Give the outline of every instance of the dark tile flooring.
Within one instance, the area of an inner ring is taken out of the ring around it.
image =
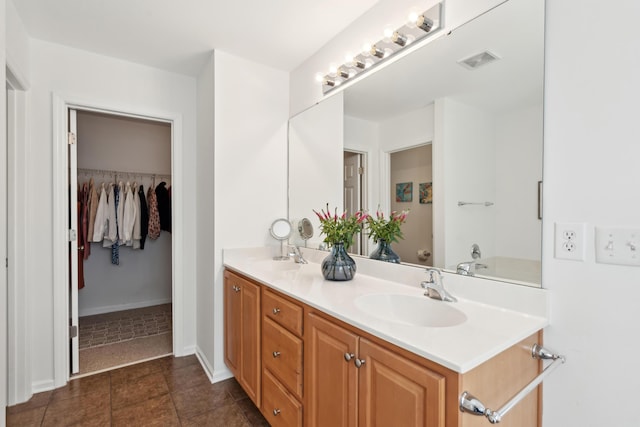
[[[28,402],[7,408],[7,426],[203,426],[248,427],[269,425],[242,389],[233,378],[212,385],[195,356],[176,358],[170,356],[70,381],[65,387],[36,394]]]

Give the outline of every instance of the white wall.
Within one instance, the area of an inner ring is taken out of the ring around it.
[[[215,354],[214,323],[218,313],[211,308],[215,306],[215,268],[212,258],[215,253],[214,242],[214,136],[215,125],[214,120],[214,54],[213,51],[197,79],[197,133],[198,137],[196,166],[198,173],[198,178],[195,183],[198,196],[198,207],[196,217],[198,234],[197,239],[197,304],[196,308],[197,322],[197,352],[211,376],[214,370],[213,365]]]
[[[543,227],[543,286],[551,290],[552,325],[545,330],[545,343],[568,356],[567,362],[544,382],[544,427],[637,426],[639,418],[632,401],[637,392],[640,369],[638,362],[638,302],[640,298],[640,268],[595,263],[593,228],[599,225],[626,226],[640,228],[640,198],[637,191],[640,180],[637,101],[640,90],[640,60],[637,37],[630,36],[640,17],[640,3],[634,0],[622,0],[606,5],[592,1],[556,0],[547,2],[545,70],[544,222]],[[557,260],[553,258],[553,225],[561,221],[587,222],[586,257],[584,262]],[[593,32],[593,22],[611,23],[602,31]],[[595,58],[586,67],[584,58]]]
[[[7,320],[5,316],[1,316],[0,323],[0,409],[4,414],[4,409],[7,403]],[[6,178],[0,178],[0,260],[7,255],[6,248],[7,229],[6,224],[6,203],[7,199],[6,186]],[[4,168],[6,164],[7,135],[6,130],[6,90],[0,91],[0,164]],[[0,32],[0,65],[5,64],[6,60],[6,31]],[[0,296],[0,312],[7,313],[7,300],[6,295],[3,291]],[[5,0],[0,0],[0,23],[6,23],[5,14]],[[6,81],[5,66],[0,66],[0,78],[2,82]],[[6,271],[5,269],[0,280],[0,284],[5,288],[6,284]],[[4,426],[6,422],[6,417],[0,417],[0,427]]]
[[[157,240],[147,238],[144,249],[135,249],[122,245],[120,249],[120,263],[116,265],[111,264],[111,247],[103,247],[102,242],[90,244],[91,255],[83,263],[84,287],[78,291],[79,312],[81,316],[155,305],[171,302],[172,294],[172,234],[163,230]],[[160,174],[154,182],[152,176],[120,175],[118,181],[143,184],[146,195],[149,188],[164,181],[171,187],[171,124],[82,111],[77,111],[77,148],[78,168]],[[93,177],[96,187],[105,182],[114,182],[114,176],[79,172],[78,183],[84,183]]]
[[[29,51],[29,37],[19,16],[12,1],[6,2],[6,33],[7,37],[6,52],[6,60],[13,72],[18,74],[22,78],[27,79],[30,68]]]
[[[214,241],[215,253],[209,254],[209,260],[213,262],[215,286],[213,310],[214,320],[212,324],[198,326],[209,331],[213,328],[213,346],[214,379],[229,375],[223,360],[223,302],[222,249],[271,245],[275,247],[275,241],[270,237],[269,228],[274,219],[287,216],[287,162],[288,74],[217,50],[215,57],[215,141],[214,164],[215,224]],[[199,347],[208,349],[211,343],[199,342]]]
[[[320,223],[313,210],[319,211],[328,205],[330,210],[337,209],[340,215],[344,209],[343,192],[344,187],[343,170],[344,124],[343,97],[341,92],[323,102],[312,107],[292,118],[289,123],[288,165],[289,183],[288,193],[289,203],[289,218],[296,226],[298,221],[306,217],[311,221],[315,232],[312,242],[320,242],[323,238],[320,233]],[[313,248],[318,246],[312,243]]]
[[[543,109],[541,105],[511,112],[496,117],[496,200],[495,211],[497,227],[495,239],[497,255],[508,257],[541,261],[541,241],[542,221],[538,219],[538,181],[542,180],[542,121]]]
[[[323,98],[320,84],[314,79],[318,72],[324,73],[328,72],[330,64],[342,65],[346,53],[357,54],[365,42],[373,43],[381,39],[384,28],[388,27],[397,28],[405,23],[410,11],[422,12],[437,4],[439,0],[380,0],[346,29],[340,33],[292,72],[290,79],[290,110],[292,116],[319,101]],[[444,34],[448,31],[454,29],[492,7],[503,2],[505,0],[449,0],[445,2],[444,30],[439,34]],[[393,58],[390,62],[399,59],[402,54]]]
[[[195,244],[196,240],[195,217],[197,202],[195,187],[196,172],[194,167],[196,150],[195,79],[42,41],[32,40],[30,60],[31,67],[30,120],[34,124],[29,144],[32,155],[27,177],[28,203],[27,221],[31,224],[26,244],[30,248],[26,282],[32,285],[32,295],[39,296],[31,299],[32,318],[33,381],[35,390],[52,387],[54,360],[54,344],[53,318],[54,306],[52,237],[54,232],[51,217],[53,203],[52,194],[53,149],[52,136],[52,93],[83,100],[97,106],[135,112],[156,112],[164,114],[180,114],[182,118],[182,154],[181,165],[185,187],[183,196],[183,236],[174,236],[183,253],[183,276],[175,278],[183,294],[185,315],[182,330],[183,341],[176,350],[177,355],[193,352],[195,345]]]
[[[495,255],[495,218],[494,205],[489,207],[472,205],[458,206],[459,201],[476,203],[491,202],[495,203],[496,189],[495,129],[492,116],[486,112],[447,98],[435,102],[442,105],[442,116],[436,116],[435,126],[440,128],[433,143],[434,157],[434,210],[445,209],[442,215],[435,214],[434,229],[444,230],[444,260],[438,250],[441,243],[434,241],[434,265],[454,269],[457,263],[471,260],[471,247],[475,242],[479,245],[485,258]],[[434,240],[440,238],[436,233]]]

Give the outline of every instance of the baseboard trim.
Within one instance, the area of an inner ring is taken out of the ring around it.
[[[34,394],[55,389],[55,382],[52,380],[44,380],[46,381],[41,381],[33,382],[32,385],[32,393]]]
[[[172,298],[161,299],[148,301],[144,301],[126,304],[108,306],[89,308],[84,308],[86,309],[79,308],[79,317],[108,313],[132,309],[142,308],[170,303],[172,302]]]
[[[225,369],[216,371],[209,362],[208,360],[199,347],[196,347],[196,355],[209,379],[211,383],[215,383],[221,381],[231,378],[233,375],[230,370],[225,367]]]

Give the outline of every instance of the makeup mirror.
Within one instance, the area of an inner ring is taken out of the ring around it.
[[[292,227],[290,222],[285,218],[279,218],[274,221],[271,226],[269,230],[272,237],[277,240],[281,241],[281,248],[280,255],[273,258],[275,260],[288,260],[289,256],[285,253],[284,246],[284,242],[290,238],[292,231]]]

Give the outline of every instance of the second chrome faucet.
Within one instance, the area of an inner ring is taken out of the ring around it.
[[[457,299],[445,290],[443,283],[443,279],[441,271],[437,268],[431,268],[433,267],[425,269],[429,275],[429,278],[421,283],[421,288],[426,289],[425,296],[443,301],[450,302],[457,302]]]

